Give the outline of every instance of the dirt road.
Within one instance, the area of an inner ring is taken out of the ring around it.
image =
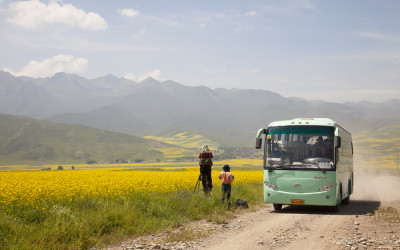
[[[400,249],[400,179],[392,175],[379,175],[373,172],[357,172],[355,176],[355,191],[351,198],[350,205],[341,205],[339,213],[329,212],[325,207],[299,206],[285,206],[279,211],[274,211],[271,205],[266,205],[260,210],[253,213],[243,214],[230,223],[231,230],[220,231],[205,239],[202,247],[208,249],[380,249]]]
[[[353,201],[350,206],[342,206],[339,213],[333,213],[325,210],[327,209],[304,206],[289,206],[285,207],[280,211],[274,211],[271,206],[267,206],[256,212],[242,215],[230,223],[231,230],[220,231],[206,239],[201,246],[207,249],[322,249],[354,249],[361,246],[372,247],[386,246],[386,239],[395,236],[389,245],[393,248],[396,241],[396,247],[400,247],[400,230],[398,222],[387,225],[383,222],[383,226],[378,228],[375,222],[370,218],[373,218],[372,214],[382,203],[374,201]],[[390,203],[391,206],[396,205],[400,209],[400,202],[396,203]],[[373,235],[373,230],[377,231]]]
[[[284,206],[282,210],[276,212],[271,205],[267,205],[257,212],[244,214],[232,221],[229,225],[233,230],[219,231],[203,241],[202,247],[208,249],[343,249],[400,249],[400,179],[391,175],[377,175],[373,173],[356,173],[356,192],[352,195],[350,205],[341,205],[339,213],[329,212],[325,207],[299,206]]]
[[[279,211],[275,211],[271,204],[265,204],[261,208],[251,212],[238,211],[238,215],[226,224],[219,224],[203,221],[194,222],[173,231],[144,237],[122,243],[120,246],[111,249],[239,249],[345,249],[400,249],[400,200],[399,196],[400,190],[400,180],[391,176],[378,179],[367,176],[359,175],[360,180],[357,187],[359,191],[353,195],[349,205],[341,205],[339,212],[330,212],[325,207],[303,206],[285,206]],[[171,242],[165,241],[167,235],[183,234],[187,232],[201,236],[187,242]]]

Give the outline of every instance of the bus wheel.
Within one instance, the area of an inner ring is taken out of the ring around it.
[[[275,204],[274,202],[273,206],[275,210],[281,210],[282,208],[282,204]]]
[[[350,203],[350,194],[349,196],[342,200],[342,204],[347,205]]]

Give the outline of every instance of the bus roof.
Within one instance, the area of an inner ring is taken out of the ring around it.
[[[297,118],[290,120],[276,121],[269,124],[268,127],[275,126],[294,126],[298,125],[301,126],[307,125],[322,126],[329,126],[334,127],[336,123],[336,122],[331,119],[327,118]]]

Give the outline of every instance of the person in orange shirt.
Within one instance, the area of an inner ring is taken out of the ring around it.
[[[225,197],[226,195],[228,207],[230,206],[231,188],[231,184],[234,180],[234,176],[230,172],[230,166],[228,165],[224,165],[223,170],[219,175],[219,179],[221,180],[222,186],[222,197],[221,202],[224,203]]]

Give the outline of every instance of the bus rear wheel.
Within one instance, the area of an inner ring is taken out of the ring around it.
[[[349,196],[344,199],[343,199],[341,203],[345,205],[348,205],[350,202],[350,194]]]
[[[281,210],[282,208],[282,204],[275,204],[274,202],[273,206],[275,210]]]

